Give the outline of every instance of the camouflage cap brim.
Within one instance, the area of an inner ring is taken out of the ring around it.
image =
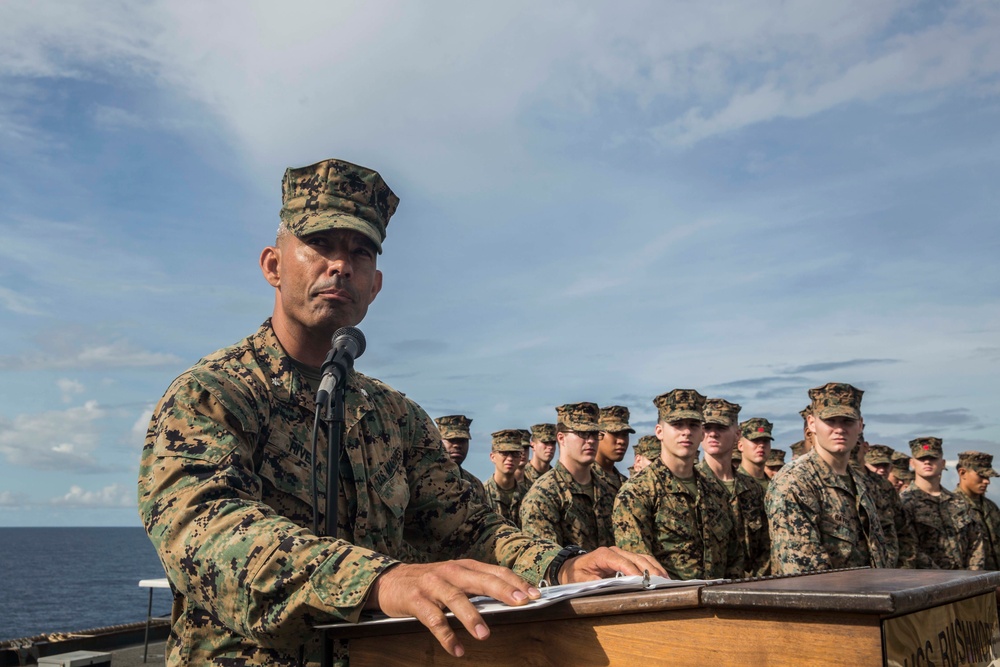
[[[505,443],[493,444],[492,447],[492,452],[523,452],[523,447],[519,444],[515,443],[511,443],[503,442]]]
[[[442,438],[450,440],[457,439],[471,439],[471,434],[469,430],[465,430],[453,427],[438,427]]]
[[[814,411],[815,416],[822,420],[838,417],[845,417],[857,420],[862,419],[859,410],[845,405],[830,405]]]
[[[314,233],[335,229],[347,229],[361,233],[373,242],[379,254],[382,254],[382,239],[378,230],[370,223],[358,217],[341,212],[309,212],[295,211],[282,214],[282,224],[297,237],[301,238]]]
[[[597,432],[601,430],[599,423],[588,422],[570,421],[568,422],[559,422],[568,430],[575,432]]]
[[[701,422],[703,419],[703,413],[692,410],[673,410],[661,417],[662,421],[669,423],[685,420],[693,420]]]
[[[632,433],[637,432],[626,423],[620,422],[600,422],[598,430],[609,433],[621,433],[625,432]]]

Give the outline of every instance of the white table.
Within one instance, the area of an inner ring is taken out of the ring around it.
[[[147,657],[149,636],[149,632],[152,618],[151,614],[152,610],[153,590],[158,588],[163,589],[169,589],[170,585],[167,578],[162,578],[158,579],[148,579],[140,580],[138,586],[149,589],[149,595],[145,633],[143,659],[143,663],[147,662]]]

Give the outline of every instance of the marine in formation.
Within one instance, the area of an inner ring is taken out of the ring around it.
[[[593,467],[598,449],[598,406],[592,403],[565,404],[557,408],[557,435],[560,457],[555,467],[540,477],[526,494],[520,509],[521,525],[527,533],[565,545],[576,545],[587,550],[614,545],[611,516],[616,490],[607,476],[597,473]]]
[[[766,494],[766,504],[770,530],[772,574],[790,574],[858,566],[891,567],[895,563],[886,549],[886,539],[875,500],[864,475],[850,464],[851,455],[858,441],[863,424],[860,410],[863,392],[848,384],[831,383],[808,391],[812,401],[807,419],[808,428],[814,437],[814,447],[809,453],[786,466],[774,480]]]
[[[702,440],[705,397],[695,390],[675,389],[653,399],[659,413],[655,433],[661,444],[660,457],[623,484],[615,500],[613,515],[615,538],[620,548],[654,556],[674,579],[741,578],[745,571],[742,541],[725,489],[696,468],[699,445]]]

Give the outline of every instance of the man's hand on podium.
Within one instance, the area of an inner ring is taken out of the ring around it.
[[[445,611],[451,611],[471,635],[481,640],[487,638],[491,632],[482,617],[469,600],[470,596],[486,595],[515,607],[540,596],[540,591],[509,569],[472,560],[454,560],[429,564],[398,564],[376,578],[365,606],[369,609],[378,609],[390,617],[414,617],[427,627],[450,655],[457,657],[464,655],[464,648],[446,618]]]
[[[456,657],[464,656],[464,648],[445,616],[446,611],[451,611],[472,636],[482,640],[489,637],[490,631],[482,617],[469,600],[472,596],[485,595],[515,607],[540,597],[540,591],[509,569],[472,560],[454,560],[429,564],[398,564],[376,578],[365,604],[366,609],[377,609],[391,617],[413,616],[428,628],[448,653]],[[559,573],[559,583],[573,583],[613,577],[619,572],[628,575],[641,575],[646,570],[652,575],[667,576],[661,565],[651,556],[632,553],[612,547],[598,549],[566,561]]]
[[[620,572],[624,575],[641,575],[646,571],[655,576],[668,577],[667,573],[658,561],[650,555],[632,553],[616,547],[603,547],[566,561],[558,572],[559,584],[574,583],[612,577]]]

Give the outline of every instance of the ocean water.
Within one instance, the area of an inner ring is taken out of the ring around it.
[[[83,630],[145,620],[148,602],[148,590],[137,587],[139,579],[164,578],[163,569],[143,528],[120,527],[68,528],[0,528],[0,640],[26,637],[44,633]],[[155,589],[153,597],[153,615],[167,615],[170,611],[170,592],[166,589]]]

